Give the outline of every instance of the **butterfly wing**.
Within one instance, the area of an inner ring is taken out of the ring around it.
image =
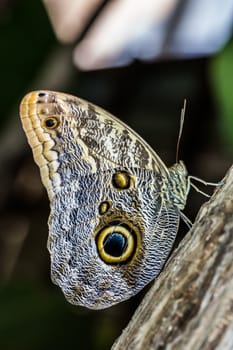
[[[51,256],[51,273],[53,282],[61,287],[67,299],[73,303],[96,309],[104,308],[129,298],[140,290],[158,274],[167,258],[175,238],[179,221],[179,211],[166,194],[166,190],[169,185],[169,171],[157,155],[144,140],[125,124],[102,109],[71,95],[48,91],[38,91],[26,95],[21,104],[21,119],[36,162],[40,168],[42,180],[48,192],[51,204],[51,212],[49,220],[49,233],[48,246]]]

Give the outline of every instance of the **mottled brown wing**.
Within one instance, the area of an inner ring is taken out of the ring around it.
[[[72,172],[77,171],[79,174],[94,173],[100,170],[105,170],[121,166],[137,167],[154,171],[164,176],[168,176],[168,170],[162,161],[146,142],[130,128],[118,119],[102,109],[92,104],[81,99],[67,94],[48,91],[38,91],[30,93],[24,97],[21,103],[20,112],[22,123],[29,143],[32,149],[35,161],[40,168],[42,180],[48,191],[50,197],[59,190],[60,186],[65,184],[61,180],[59,172],[67,173],[66,181],[69,181],[68,169],[73,166]],[[56,123],[56,127],[47,125],[46,124],[52,123],[52,117]]]
[[[96,309],[105,308],[131,297],[157,276],[166,260],[174,241],[179,223],[179,208],[170,194],[173,189],[177,190],[180,181],[176,167],[170,172],[157,155],[144,140],[125,124],[102,109],[76,97],[62,93],[47,91],[38,91],[26,95],[22,101],[20,111],[23,127],[33,151],[34,158],[40,169],[42,180],[49,194],[51,209],[49,220],[49,232],[48,247],[51,257],[51,274],[53,282],[61,287],[69,302]],[[184,186],[183,193],[187,194]]]

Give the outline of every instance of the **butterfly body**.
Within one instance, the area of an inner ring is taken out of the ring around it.
[[[173,245],[179,224],[180,212],[184,207],[189,189],[189,182],[186,169],[182,161],[168,169],[155,152],[130,128],[113,116],[98,107],[71,95],[48,91],[38,91],[26,95],[21,104],[21,119],[36,162],[40,168],[42,180],[48,192],[50,200],[50,207],[48,248],[51,256],[51,274],[53,282],[60,286],[67,300],[72,303],[95,309],[105,308],[127,299],[138,292],[160,272]]]

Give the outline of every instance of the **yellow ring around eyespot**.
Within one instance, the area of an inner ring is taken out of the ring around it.
[[[118,226],[109,226],[105,228],[101,231],[100,232],[97,237],[97,245],[98,251],[102,260],[107,263],[112,264],[121,263],[126,261],[130,258],[134,251],[137,243],[137,237],[125,227],[117,225]],[[105,252],[104,247],[104,241],[106,237],[110,234],[114,233],[114,232],[122,234],[125,238],[127,242],[127,246],[126,249],[122,255],[118,257],[112,256]]]
[[[42,122],[42,126],[48,130],[52,130],[56,128],[59,124],[59,119],[58,121],[57,117],[51,116],[44,118]],[[49,122],[53,122],[54,124],[50,126],[46,125],[48,124],[45,124]]]

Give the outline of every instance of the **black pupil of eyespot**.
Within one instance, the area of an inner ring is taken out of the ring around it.
[[[120,257],[123,253],[126,247],[127,241],[126,243],[126,239],[122,234],[115,232],[113,232],[106,237],[103,243],[105,252],[110,255],[116,257]]]
[[[47,94],[43,93],[39,93],[38,95],[39,97],[43,97]]]
[[[47,119],[45,123],[47,127],[53,127],[55,123],[56,122],[52,119]]]

